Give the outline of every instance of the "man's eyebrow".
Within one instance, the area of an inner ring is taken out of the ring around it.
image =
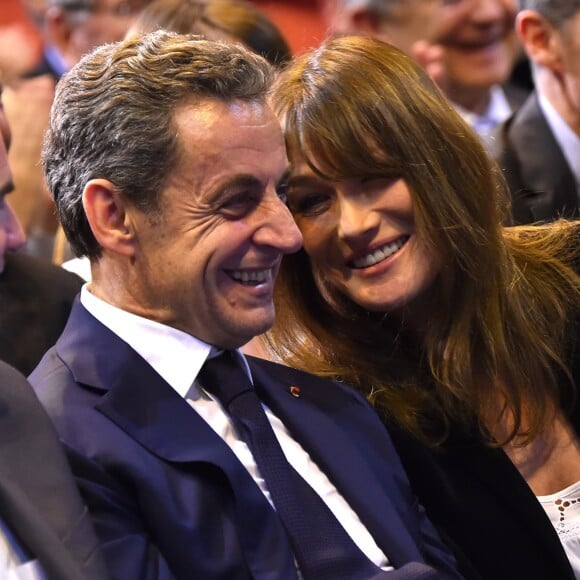
[[[230,178],[219,186],[218,191],[220,192],[227,193],[230,189],[238,187],[260,187],[263,185],[262,181],[252,175],[242,174],[240,175],[236,175]]]

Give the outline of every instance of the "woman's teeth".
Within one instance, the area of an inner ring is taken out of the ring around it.
[[[406,243],[410,236],[404,236],[395,241],[388,244],[368,254],[352,261],[354,268],[365,268],[376,264],[386,259],[396,252]]]

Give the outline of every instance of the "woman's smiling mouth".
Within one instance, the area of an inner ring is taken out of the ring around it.
[[[389,243],[367,254],[349,262],[349,267],[359,269],[372,266],[388,258],[401,249],[409,239],[411,236],[405,235],[392,242]]]

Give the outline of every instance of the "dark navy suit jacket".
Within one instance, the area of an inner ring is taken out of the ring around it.
[[[77,301],[61,338],[43,359],[29,379],[54,422],[64,444],[82,492],[91,512],[114,577],[120,580],[177,579],[282,580],[296,578],[293,557],[279,519],[243,465],[219,436],[136,352],[92,316]],[[255,384],[266,404],[274,411],[346,499],[396,568],[411,561],[426,562],[441,571],[440,578],[457,578],[453,560],[411,492],[408,482],[386,430],[366,402],[350,389],[277,364],[250,358],[249,362]],[[289,387],[300,386],[300,398],[290,395]]]

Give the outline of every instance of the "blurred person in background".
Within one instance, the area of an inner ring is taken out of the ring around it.
[[[42,56],[35,66],[20,78],[12,79],[4,93],[4,105],[13,135],[10,160],[14,178],[14,191],[10,202],[27,235],[26,252],[48,260],[62,261],[63,256],[54,256],[54,242],[57,225],[54,207],[46,189],[39,162],[42,138],[47,126],[50,107],[54,96],[54,84],[84,53],[101,44],[122,39],[139,11],[147,4],[149,0],[44,0],[44,6],[36,1],[28,8],[39,28],[42,40]]]
[[[362,34],[377,38],[395,45],[407,54],[412,55],[415,43],[420,40],[431,37],[437,12],[439,0],[323,0],[322,7],[323,16],[329,28],[329,32],[334,35]]]
[[[68,316],[63,299],[56,297],[73,276],[57,267],[17,253],[25,241],[24,231],[5,200],[13,187],[7,152],[10,142],[10,132],[0,101],[0,359],[18,363],[21,374],[4,362],[0,363],[0,577],[6,579],[47,580],[104,580],[108,578],[86,508],[81,501],[64,454],[52,425],[22,374],[31,370],[47,348],[56,340]]]
[[[517,16],[516,29],[532,65],[535,90],[518,112],[497,130],[491,151],[504,171],[512,196],[512,211],[515,224],[554,220],[561,216],[579,217],[580,175],[580,0],[520,0],[520,11]]]
[[[7,201],[14,187],[12,174],[8,159],[11,137],[10,130],[0,101],[0,359],[15,367],[25,375],[31,372],[49,347],[53,345],[64,328],[75,296],[83,283],[80,278],[44,260],[24,254],[21,250],[26,243],[25,232]]]
[[[234,42],[240,42],[276,66],[282,66],[292,58],[291,50],[281,31],[262,10],[247,0],[155,0],[140,13],[128,34],[153,32],[159,28],[184,34],[198,34],[209,40],[220,40]]]
[[[509,117],[511,113],[521,105],[526,95],[525,91],[507,84],[517,53],[517,41],[514,30],[515,0],[327,0],[330,4],[325,11],[333,34],[365,34],[393,44],[424,65],[459,112],[486,143],[494,128]]]

